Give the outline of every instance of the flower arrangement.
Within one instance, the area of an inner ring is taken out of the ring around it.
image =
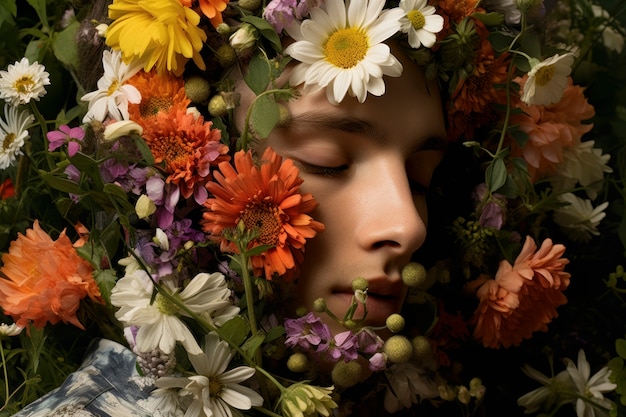
[[[104,337],[130,347],[149,395],[142,407],[167,416],[239,415],[326,416],[360,415],[359,408],[411,415],[622,415],[626,398],[626,334],[623,261],[626,248],[624,59],[625,8],[620,1],[462,0],[344,1],[115,0],[103,6],[89,2],[9,1],[0,7],[0,97],[5,101],[0,119],[0,300],[4,316],[0,329],[3,384],[1,415],[12,415],[58,386],[79,366],[91,341]],[[257,154],[255,146],[286,118],[284,102],[323,89],[330,104],[384,95],[386,79],[399,76],[403,67],[385,43],[392,39],[442,87],[450,148],[429,189],[429,240],[401,273],[409,291],[402,311],[387,318],[385,336],[358,318],[356,310],[368,312],[368,281],[353,276],[353,296],[343,311],[331,311],[321,298],[310,312],[286,308],[309,242],[326,228],[314,217],[315,195],[302,192],[298,166],[269,148]],[[234,115],[240,98],[235,87],[238,74],[255,96],[239,128]],[[337,321],[343,330],[333,334],[321,316]],[[279,81],[287,65],[293,67],[287,83]],[[364,371],[372,374],[365,382],[355,384]]]

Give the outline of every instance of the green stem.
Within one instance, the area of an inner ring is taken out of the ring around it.
[[[5,382],[5,403],[3,407],[2,408],[6,407],[8,403],[10,395],[9,389],[9,385],[7,367],[3,344],[0,340],[0,353],[2,362],[4,378]]]
[[[49,142],[47,136],[48,131],[47,126],[47,122],[35,104],[31,100],[30,105],[31,109],[41,129],[42,138],[44,142],[44,149],[49,169],[51,171],[54,169],[55,165],[49,152],[48,153],[48,148]]]

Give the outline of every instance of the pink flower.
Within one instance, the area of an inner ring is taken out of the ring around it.
[[[48,150],[51,152],[59,148],[67,142],[68,148],[68,155],[71,157],[75,155],[80,149],[81,143],[85,136],[85,132],[82,127],[77,127],[71,128],[67,125],[61,125],[58,130],[48,132],[46,136],[49,142]]]

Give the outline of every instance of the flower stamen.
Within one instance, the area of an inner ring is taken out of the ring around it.
[[[367,33],[357,28],[344,28],[336,31],[330,35],[323,48],[327,61],[337,67],[345,69],[352,68],[361,62],[366,55],[369,45]]]
[[[241,214],[241,218],[247,229],[258,229],[259,233],[258,242],[264,245],[274,245],[278,244],[281,227],[282,222],[280,220],[277,207],[273,204],[269,203],[270,204],[249,204]]]
[[[413,28],[416,30],[422,29],[425,25],[426,24],[426,20],[423,14],[418,10],[412,10],[407,13],[407,17]]]

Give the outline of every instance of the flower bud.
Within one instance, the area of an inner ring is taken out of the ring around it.
[[[413,354],[413,351],[411,343],[407,338],[401,335],[394,335],[389,338],[385,343],[383,350],[387,357],[390,362],[395,363],[403,363],[409,361]]]
[[[217,49],[216,54],[217,61],[220,66],[224,68],[227,68],[234,64],[238,59],[237,54],[234,48],[228,43],[224,43]]]
[[[331,377],[334,384],[344,388],[348,388],[354,385],[359,381],[361,377],[362,369],[361,365],[356,361],[348,361],[350,362],[339,361],[334,367],[331,373]]]
[[[403,282],[408,286],[414,288],[419,287],[425,283],[427,278],[426,269],[420,264],[415,262],[411,262],[402,269],[401,275]]]
[[[238,4],[241,8],[249,11],[253,11],[261,7],[261,0],[239,0]]]
[[[220,94],[218,94],[213,96],[210,100],[208,104],[208,110],[210,115],[214,117],[225,117],[228,113],[228,109],[224,97]]]
[[[243,23],[237,31],[231,35],[229,39],[231,47],[235,50],[238,55],[243,55],[250,51],[250,49],[254,47],[258,38],[258,31],[255,27],[248,23]]]
[[[218,24],[216,28],[217,33],[221,35],[228,35],[231,33],[231,29],[229,25],[227,23],[221,22],[223,23]]]
[[[287,363],[287,367],[290,371],[299,373],[307,371],[309,367],[309,363],[308,359],[306,355],[302,353],[294,353],[288,358]]]
[[[99,37],[104,38],[105,38],[107,29],[108,29],[108,25],[103,23],[99,23],[95,28],[97,33]]]
[[[121,121],[117,121],[107,125],[104,130],[103,136],[106,141],[111,141],[134,133],[140,136],[143,132],[143,128],[135,122],[128,120],[123,120]]]
[[[186,95],[192,102],[197,103],[204,103],[209,98],[210,92],[210,83],[205,78],[198,76],[193,76],[188,78],[185,82],[184,86]]]
[[[429,360],[432,356],[432,348],[427,338],[423,336],[417,336],[412,339],[412,344],[415,356],[419,360]]]
[[[140,219],[144,219],[155,213],[157,208],[154,202],[146,195],[142,194],[138,199],[135,206],[135,210],[137,214]]]
[[[362,278],[358,278],[352,281],[352,290],[355,291],[359,290],[361,291],[365,291],[368,289],[368,285],[369,285],[366,279]]]
[[[313,310],[317,312],[325,312],[327,308],[326,302],[323,298],[319,298],[315,300],[313,304]]]
[[[460,386],[458,394],[458,398],[461,403],[467,405],[470,403],[471,399],[470,393],[469,393],[468,389],[464,386]]]
[[[438,389],[440,397],[444,400],[449,401],[455,401],[457,392],[454,388],[446,384],[438,386]]]
[[[399,332],[403,329],[405,325],[405,321],[404,317],[399,314],[391,314],[386,320],[386,325],[389,330],[394,333],[398,333]]]

